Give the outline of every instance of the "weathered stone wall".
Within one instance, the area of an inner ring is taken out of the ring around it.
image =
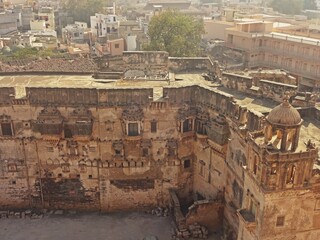
[[[192,71],[190,72],[199,71],[207,73],[216,73],[217,63],[212,62],[210,58],[206,57],[169,57],[169,70],[176,73],[183,72],[185,72]]]
[[[222,79],[221,81],[222,85],[228,88],[234,89],[243,92],[249,92],[250,88],[254,85],[253,78],[249,76],[231,73],[225,72],[222,75]]]
[[[158,75],[164,75],[164,76],[168,74],[168,61],[169,53],[162,51],[124,51],[123,54],[124,73],[125,77],[140,77]]]
[[[186,221],[187,225],[191,225],[195,223],[197,223],[201,225],[206,227],[212,231],[218,231],[223,228],[222,227],[223,213],[223,204],[218,202],[209,201],[205,200],[206,201],[198,201],[193,204],[189,209],[188,213],[186,217]]]
[[[320,235],[320,230],[314,231],[310,230],[319,229],[319,205],[314,203],[319,200],[314,199],[314,195],[307,190],[302,192],[294,191],[289,190],[281,194],[275,193],[265,195],[266,203],[264,214],[264,218],[265,220],[261,230],[261,237],[264,239],[281,239],[285,238],[308,239],[318,239]],[[280,226],[276,223],[279,217],[284,217],[284,224]],[[301,232],[297,234],[293,231]],[[316,211],[309,211],[313,209]],[[274,235],[274,238],[270,237]]]
[[[1,88],[0,89],[0,104],[3,105],[7,105],[11,103],[10,98],[11,100],[11,96],[14,96],[15,92],[14,88],[12,87],[3,87]]]
[[[177,87],[168,86],[163,88],[163,97],[158,101],[153,101],[153,88],[117,89],[105,89],[27,88],[25,98],[13,100],[12,89],[0,89],[0,93],[11,100],[2,105],[0,148],[0,181],[1,185],[0,204],[1,208],[28,207],[111,211],[127,209],[139,209],[172,203],[171,189],[175,189],[176,195],[184,202],[182,208],[189,207],[196,200],[220,201],[217,205],[213,204],[212,210],[215,221],[209,227],[215,229],[223,221],[226,228],[225,236],[235,237],[240,233],[239,238],[252,239],[260,234],[267,239],[267,230],[262,227],[266,217],[272,216],[268,225],[272,228],[275,214],[282,214],[282,210],[274,207],[278,202],[278,198],[268,198],[265,193],[266,189],[266,170],[261,171],[268,163],[262,164],[261,160],[298,161],[297,169],[309,169],[304,160],[310,161],[315,158],[316,150],[299,153],[264,155],[261,147],[251,141],[251,134],[262,134],[264,114],[252,111],[236,103],[233,96],[212,88],[199,86]],[[299,183],[290,201],[300,207],[302,216],[310,214],[305,224],[299,228],[300,238],[307,237],[303,232],[308,231],[316,237],[318,225],[315,220],[318,216],[318,210],[309,207],[317,201],[316,188],[312,189],[303,184],[302,174],[299,174]],[[210,222],[202,212],[208,212],[205,205],[199,205],[190,212],[190,222]],[[256,207],[250,210],[256,214],[253,222],[248,221],[240,215],[252,208],[254,202]],[[284,202],[282,195],[286,190],[278,188],[282,191],[272,193]],[[290,215],[289,206],[283,206],[283,214]],[[303,195],[309,197],[304,206],[301,199]],[[294,212],[287,224],[298,215]],[[301,114],[310,114],[303,108]],[[258,173],[252,174],[255,165]],[[276,229],[271,231],[282,233]],[[316,108],[315,115],[319,115]],[[283,168],[281,174],[287,169]]]
[[[259,89],[262,95],[262,96],[267,98],[272,99],[278,102],[282,102],[283,101],[284,93],[287,91],[291,93],[293,95],[295,95],[297,90],[297,86],[293,85],[286,84],[280,83],[275,82],[266,80],[260,80],[259,83]]]

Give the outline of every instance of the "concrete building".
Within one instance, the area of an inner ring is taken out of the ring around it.
[[[303,37],[280,33],[273,32],[273,23],[269,22],[255,21],[257,22],[246,22],[236,23],[235,27],[226,29],[226,46],[230,48],[239,50],[243,52],[246,64],[247,67],[251,68],[266,67],[283,69],[298,77],[300,89],[310,91],[318,91],[320,88],[320,83],[319,79],[320,75],[320,66],[318,60],[320,56],[320,40],[313,38]]]
[[[55,30],[55,20],[54,9],[50,7],[41,7],[36,14],[35,12],[34,15],[34,20],[44,20],[46,25],[47,30],[48,29]]]
[[[30,27],[30,21],[34,19],[32,7],[27,6],[23,6],[25,7],[22,7],[21,11],[22,25],[22,30],[28,30],[32,29]]]
[[[82,23],[83,24],[74,23],[76,24],[70,24],[66,26],[66,27],[62,29],[62,40],[63,42],[68,44],[73,42],[76,43],[83,43],[85,40],[85,29],[87,29],[81,26],[86,26]]]
[[[123,54],[124,48],[124,39],[120,38],[121,39],[108,40],[104,43],[98,42],[95,43],[95,52],[97,55],[101,57],[106,55],[111,56],[118,56]]]
[[[108,15],[100,14],[96,13],[95,16],[91,16],[90,19],[91,31],[94,37],[95,38],[104,37],[108,39],[114,39],[118,37],[119,29],[119,22],[116,15]]]
[[[169,205],[175,222],[178,236],[190,236],[187,226],[196,222],[214,231],[224,230],[223,239],[255,239],[278,240],[282,239],[317,240],[320,236],[319,218],[320,214],[320,167],[317,158],[320,144],[317,138],[320,132],[317,123],[320,119],[320,110],[312,107],[297,110],[290,104],[288,94],[282,92],[282,103],[278,105],[273,102],[239,94],[235,90],[231,96],[226,88],[216,87],[201,74],[205,72],[221,77],[220,67],[208,58],[170,58],[166,52],[123,52],[123,63],[107,81],[87,75],[48,75],[0,76],[1,115],[0,120],[0,207],[9,209],[30,207],[52,209],[68,209],[109,211],[139,209]],[[274,85],[274,92],[281,91]]]
[[[0,12],[0,35],[4,35],[16,32],[21,25],[21,13],[17,13],[9,11],[4,11],[6,12]]]
[[[46,21],[44,20],[31,20],[30,23],[30,30],[33,31],[40,31],[45,30],[47,29],[46,25]]]

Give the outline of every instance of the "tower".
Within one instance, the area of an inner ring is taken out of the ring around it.
[[[289,97],[286,92],[283,103],[271,110],[265,119],[265,125],[263,130],[255,132],[248,133],[248,164],[245,168],[244,185],[244,195],[242,208],[238,210],[239,222],[238,239],[281,239],[286,236],[300,236],[300,239],[305,239],[304,232],[309,231],[315,227],[313,220],[315,213],[314,209],[309,206],[314,206],[316,199],[316,194],[313,190],[311,181],[313,165],[317,157],[318,151],[310,141],[304,144],[300,138],[300,133],[303,121],[299,113],[289,102]],[[294,225],[294,231],[291,230]]]

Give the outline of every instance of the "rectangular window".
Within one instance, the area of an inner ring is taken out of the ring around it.
[[[285,217],[283,216],[278,216],[277,218],[276,225],[277,227],[284,226]]]
[[[52,147],[47,147],[47,152],[54,152],[54,148]]]
[[[139,134],[138,127],[138,123],[129,123],[128,126],[128,136],[138,136]]]
[[[120,46],[120,44],[115,44],[115,48],[119,48]]]
[[[12,128],[11,127],[11,123],[1,123],[1,127],[2,135],[5,136],[13,136]]]
[[[191,119],[186,119],[183,123],[183,132],[188,132],[194,130],[192,129],[193,121],[192,119]]]
[[[152,121],[151,124],[151,131],[152,133],[156,133],[157,131],[157,122],[156,121]]]
[[[168,156],[175,156],[175,149],[173,148],[168,148]]]
[[[206,127],[204,123],[200,121],[196,120],[196,132],[199,134],[206,135]]]
[[[96,147],[94,146],[89,146],[89,151],[91,152],[95,152],[96,151]]]
[[[185,170],[186,168],[190,168],[191,164],[191,163],[190,159],[186,159],[185,161],[184,159],[184,166]]]
[[[202,160],[200,160],[199,163],[199,168],[200,166],[199,173],[203,178],[205,175],[205,162]]]
[[[17,166],[14,164],[8,164],[8,172],[16,172],[17,170]]]
[[[142,156],[145,157],[147,157],[149,154],[148,148],[143,148],[142,152]]]

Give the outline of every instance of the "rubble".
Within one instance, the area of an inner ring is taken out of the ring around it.
[[[169,208],[167,207],[158,207],[154,209],[152,209],[150,213],[153,215],[155,215],[159,217],[165,217],[169,216]]]
[[[197,239],[207,239],[208,237],[209,232],[207,228],[197,223],[194,223],[194,224],[187,226],[189,227],[178,229],[176,229],[176,233],[172,238],[173,240],[190,239],[190,238]]]
[[[49,215],[53,213],[50,212],[46,212],[48,211],[46,209],[40,210],[32,210],[28,209],[26,210],[4,210],[0,211],[0,219],[28,219],[26,218],[33,219],[42,219],[46,213],[47,214]],[[60,211],[62,211],[61,209]]]

